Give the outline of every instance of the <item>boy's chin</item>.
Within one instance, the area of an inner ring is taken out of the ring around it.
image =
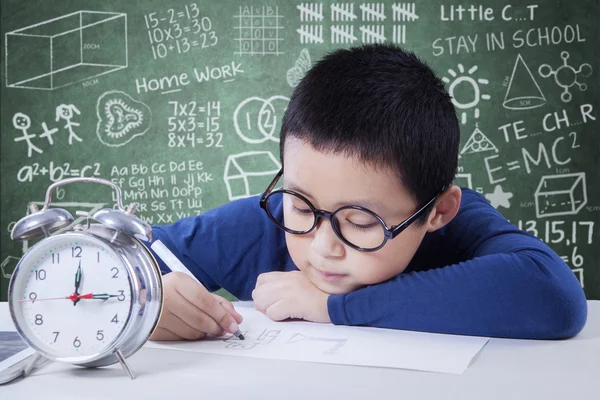
[[[334,283],[321,280],[322,279],[316,280],[310,280],[317,288],[325,293],[332,295],[340,294],[344,294],[352,292],[360,288],[360,285],[343,282],[338,282]]]

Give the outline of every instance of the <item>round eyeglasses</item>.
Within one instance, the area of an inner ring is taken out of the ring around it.
[[[372,211],[361,206],[349,205],[341,207],[332,212],[315,208],[309,200],[301,194],[291,190],[283,189],[273,191],[273,188],[283,173],[281,169],[260,199],[260,205],[275,224],[286,232],[294,234],[305,234],[310,232],[317,226],[319,217],[325,218],[329,220],[336,235],[343,243],[359,251],[370,252],[378,250],[383,247],[388,240],[394,238],[422,215],[437,198],[439,193],[407,219],[398,225],[388,228],[382,218]]]

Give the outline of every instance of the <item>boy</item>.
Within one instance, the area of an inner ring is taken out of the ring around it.
[[[297,318],[313,321],[455,334],[544,339],[573,337],[583,328],[587,317],[586,298],[579,283],[566,264],[545,243],[515,227],[476,192],[453,185],[459,146],[459,127],[451,99],[434,73],[413,55],[394,46],[381,44],[334,51],[315,65],[296,88],[282,120],[280,154],[283,167],[263,195],[234,201],[195,217],[185,218],[167,226],[153,226],[154,239],[161,239],[207,288],[203,288],[186,275],[170,272],[159,258],[164,275],[165,309],[152,340],[200,339],[204,336],[235,332],[242,319],[229,301],[208,292],[222,287],[241,300],[254,300],[255,307],[274,320]],[[284,190],[274,190],[279,183]]]

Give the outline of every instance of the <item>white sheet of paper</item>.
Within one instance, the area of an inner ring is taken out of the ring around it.
[[[231,335],[197,341],[169,342],[150,341],[144,345],[150,348],[286,360],[409,369],[446,373],[461,374],[465,371],[477,353],[485,346],[490,338],[383,329],[379,328],[355,327],[297,321],[276,322],[252,308],[235,306],[244,319],[240,327],[246,340],[240,340]]]

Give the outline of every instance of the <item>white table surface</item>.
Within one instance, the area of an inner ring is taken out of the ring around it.
[[[541,341],[506,339],[491,339],[463,375],[457,375],[406,370],[283,361],[143,348],[128,359],[137,379],[131,380],[118,365],[95,369],[88,369],[55,363],[48,364],[24,379],[0,386],[0,400],[25,399],[124,399],[192,399],[196,400],[219,399],[300,399],[305,400],[328,399],[458,399],[462,400],[517,399],[569,400],[600,399],[600,301],[588,301],[589,310],[588,321],[583,331],[575,338],[557,341]],[[12,325],[6,303],[0,303],[0,329]]]

